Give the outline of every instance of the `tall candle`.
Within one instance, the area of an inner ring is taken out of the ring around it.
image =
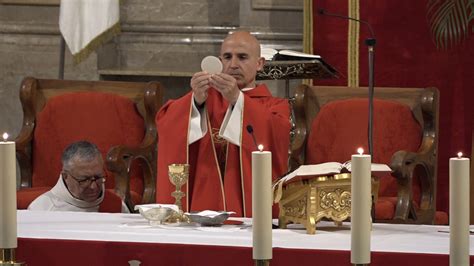
[[[371,226],[371,155],[363,155],[363,150],[359,148],[359,154],[352,155],[351,168],[351,263],[356,264],[366,264],[370,263],[370,248]]]
[[[4,249],[15,248],[17,247],[17,227],[16,204],[16,171],[15,142],[11,141],[7,141],[9,135],[5,133],[3,135],[3,140],[0,140],[0,248]]]
[[[450,235],[450,265],[469,265],[469,173],[470,159],[462,157],[462,153],[459,153],[457,158],[450,158],[449,167],[449,182],[450,198],[449,205]]]
[[[252,152],[252,216],[253,256],[253,260],[268,260],[272,258],[272,204],[271,181],[272,165],[271,152],[267,151],[262,151],[263,147],[259,145],[259,151]]]

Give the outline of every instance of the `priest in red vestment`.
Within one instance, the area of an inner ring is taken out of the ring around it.
[[[251,124],[257,143],[263,145],[264,149],[272,152],[272,178],[279,177],[287,171],[290,123],[289,118],[290,108],[287,100],[273,97],[265,84],[256,84],[255,78],[258,70],[262,69],[265,61],[260,54],[260,45],[257,39],[249,33],[238,31],[226,37],[221,47],[220,58],[223,65],[223,73],[211,74],[204,72],[195,73],[191,80],[192,91],[177,100],[170,100],[158,113],[156,119],[159,138],[158,151],[157,203],[175,203],[171,194],[176,188],[169,182],[168,165],[175,163],[188,163],[190,167],[189,181],[186,185],[186,195],[182,203],[185,211],[215,210],[235,211],[237,216],[252,217],[252,208],[251,153],[257,149],[251,135],[247,131],[247,126]]]

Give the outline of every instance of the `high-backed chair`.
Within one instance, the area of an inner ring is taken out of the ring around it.
[[[377,221],[425,223],[435,223],[438,126],[438,91],[434,88],[375,88],[373,142],[373,153],[372,162],[388,164],[392,169],[392,174],[381,178],[378,199],[375,205],[375,216]],[[346,162],[359,146],[368,151],[368,111],[367,88],[309,86],[301,85],[296,90],[293,106],[296,127],[290,155],[290,168],[294,169],[303,164],[313,164],[333,161]],[[447,223],[447,216],[440,213],[436,216],[439,223]]]
[[[87,140],[96,144],[104,157],[108,175],[105,188],[112,190],[132,209],[133,204],[154,202],[155,196],[156,168],[156,150],[157,136],[154,118],[162,104],[163,90],[160,84],[156,82],[145,83],[133,82],[87,81],[40,79],[28,77],[23,80],[20,90],[20,98],[24,112],[23,125],[19,135],[16,139],[17,158],[20,166],[21,178],[20,189],[17,194],[18,208],[25,208],[38,196],[47,191],[56,184],[61,168],[61,155],[66,146],[75,141]]]

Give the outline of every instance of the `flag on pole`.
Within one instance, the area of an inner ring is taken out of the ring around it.
[[[60,31],[69,49],[73,56],[76,63],[80,62],[88,56],[94,50],[120,32],[119,4],[119,0],[61,0],[59,22]]]

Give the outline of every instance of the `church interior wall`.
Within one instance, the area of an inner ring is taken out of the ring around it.
[[[303,23],[302,18],[302,1],[278,0],[188,0],[178,1],[156,0],[123,0],[121,4],[121,34],[104,45],[79,64],[74,64],[71,56],[66,47],[64,79],[95,80],[99,79],[140,81],[155,80],[162,82],[166,89],[165,100],[181,96],[189,90],[189,81],[191,74],[199,70],[200,60],[207,55],[218,55],[220,43],[230,30],[246,29],[255,33],[265,46],[278,48],[301,49]],[[0,131],[16,136],[21,128],[22,112],[19,97],[19,89],[22,79],[27,76],[54,79],[58,77],[60,41],[58,22],[59,18],[59,0],[40,0],[36,1],[14,0],[1,0],[0,5],[0,113]],[[284,97],[284,81],[268,81],[273,94]],[[291,80],[292,87],[300,82]]]

